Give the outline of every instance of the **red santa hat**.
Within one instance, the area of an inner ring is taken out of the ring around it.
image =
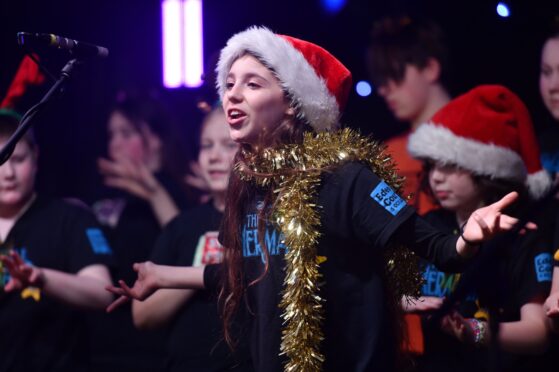
[[[482,85],[453,100],[434,115],[430,122],[422,125],[409,137],[408,147],[410,154],[417,158],[429,159],[448,164],[455,164],[475,174],[497,179],[511,180],[525,183],[531,195],[536,198],[541,197],[551,187],[551,177],[542,169],[539,150],[529,112],[519,97],[505,87],[497,85]]]
[[[304,120],[317,131],[328,131],[336,128],[341,114],[346,104],[351,84],[351,74],[346,67],[326,50],[315,44],[288,36],[276,34],[264,27],[252,27],[231,37],[221,52],[220,58],[216,69],[218,94],[222,97],[225,91],[227,75],[234,61],[245,53],[250,53],[260,60],[264,65],[272,70],[292,100],[292,105],[300,116]]]

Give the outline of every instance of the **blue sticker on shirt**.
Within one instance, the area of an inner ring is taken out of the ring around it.
[[[113,253],[104,235],[100,229],[96,228],[87,228],[86,231],[87,236],[91,245],[92,249],[95,254],[99,254],[108,255]]]
[[[390,186],[383,181],[381,181],[375,188],[370,195],[375,201],[390,213],[395,217],[401,209],[402,210],[406,204],[406,203],[397,193],[392,190]]]
[[[551,173],[559,173],[559,151],[555,151],[557,152],[552,152],[542,153],[541,156],[542,167],[546,170]]]
[[[552,277],[552,257],[550,253],[541,253],[534,258],[534,261],[537,279],[538,282],[551,281]]]

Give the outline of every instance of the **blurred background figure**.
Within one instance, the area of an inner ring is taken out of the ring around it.
[[[545,40],[541,51],[539,87],[542,100],[548,112],[549,124],[540,135],[540,140],[543,166],[559,181],[559,172],[559,16],[557,16],[549,31]]]
[[[116,265],[112,276],[131,282],[136,278],[131,266],[136,262],[142,262],[149,258],[157,238],[163,227],[188,205],[183,183],[184,171],[188,163],[180,135],[173,117],[164,103],[151,96],[133,96],[121,94],[110,114],[107,121],[108,142],[107,146],[108,158],[98,159],[99,172],[104,179],[105,185],[114,191],[108,190],[110,197],[94,202],[93,209],[100,223],[104,226],[114,251]],[[100,371],[116,370],[139,371],[161,368],[163,361],[164,332],[138,332],[133,325],[130,306],[126,306],[111,315],[101,314],[92,316],[93,344],[95,368]]]
[[[135,325],[142,329],[152,329],[168,326],[170,335],[167,345],[166,371],[252,371],[245,338],[238,336],[239,343],[235,350],[235,357],[231,356],[232,352],[222,340],[221,321],[219,317],[216,294],[205,291],[162,289],[143,302],[134,301],[132,306]],[[199,168],[212,198],[204,204],[182,213],[167,226],[158,240],[151,259],[155,264],[181,266],[197,266],[221,262],[223,257],[223,249],[218,241],[218,232],[224,209],[226,193],[230,174],[239,145],[231,139],[224,112],[220,106],[216,106],[206,116],[202,123],[198,161]]]
[[[416,302],[407,304],[406,311],[422,314],[425,340],[425,353],[417,359],[418,371],[470,371],[474,370],[527,371],[546,365],[541,357],[533,357],[545,353],[549,340],[548,331],[542,305],[551,283],[551,256],[553,232],[553,206],[535,207],[533,201],[545,196],[551,185],[551,178],[541,167],[538,148],[531,118],[523,102],[507,88],[495,85],[486,85],[477,87],[453,100],[433,116],[432,123],[423,125],[410,136],[409,147],[411,154],[425,163],[425,187],[442,208],[428,213],[425,218],[442,230],[458,235],[475,209],[493,202],[511,191],[517,191],[522,197],[509,212],[519,216],[531,211],[530,218],[538,224],[538,231],[510,233],[508,239],[496,239],[483,245],[478,259],[462,275],[438,270],[434,265],[425,263],[421,266],[425,281],[422,287],[422,297]],[[449,315],[430,321],[433,311],[440,308],[445,298],[452,297],[457,288],[469,283],[467,288],[451,307]],[[491,351],[500,350],[498,358]],[[496,327],[497,333],[490,332],[491,327]],[[491,340],[497,334],[499,340]]]
[[[426,19],[414,19],[408,16],[382,18],[373,25],[371,44],[368,53],[368,67],[379,95],[383,98],[387,106],[397,120],[405,123],[408,127],[404,132],[385,141],[387,149],[395,161],[399,174],[406,178],[403,195],[413,195],[409,203],[417,209],[419,214],[423,214],[437,207],[421,188],[422,163],[410,156],[407,149],[409,136],[421,125],[428,122],[436,112],[449,102],[451,98],[447,88],[449,82],[450,68],[449,58],[443,30],[433,21]],[[404,349],[420,355],[423,351],[423,338],[419,316],[412,314],[405,314],[406,332]]]
[[[95,218],[86,208],[65,201],[47,198],[34,192],[39,150],[32,134],[29,130],[16,146],[13,155],[0,168],[0,327],[2,335],[0,339],[0,371],[87,371],[89,356],[84,309],[102,310],[113,298],[103,288],[111,283],[108,267],[112,260],[112,251]],[[0,113],[0,147],[2,147],[17,128],[20,119],[16,113],[2,109]]]
[[[419,178],[421,171],[421,163],[408,155],[407,146],[409,135],[421,125],[428,122],[437,111],[450,101],[450,95],[447,89],[449,74],[448,52],[445,43],[443,31],[434,22],[424,19],[413,19],[408,16],[384,18],[374,24],[372,35],[372,40],[369,51],[369,68],[379,95],[384,99],[389,109],[398,120],[407,123],[410,127],[405,132],[386,141],[390,153],[396,162],[400,175],[406,177],[404,193],[415,195],[410,203],[417,208],[420,214],[432,209],[433,205],[428,198],[420,193]]]

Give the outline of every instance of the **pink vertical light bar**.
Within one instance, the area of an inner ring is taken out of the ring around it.
[[[203,64],[203,32],[202,9],[202,0],[184,0],[183,7],[183,12],[184,42],[182,51],[184,64],[183,83],[186,87],[194,88],[202,85]]]
[[[182,53],[181,49],[182,45],[182,0],[163,0],[161,4],[162,8],[162,32],[163,40],[162,44],[163,48],[163,78],[164,86],[170,88],[176,88],[181,86],[183,80],[182,71]]]

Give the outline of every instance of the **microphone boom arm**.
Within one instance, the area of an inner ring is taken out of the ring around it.
[[[75,68],[83,62],[78,59],[73,59],[68,61],[61,71],[58,79],[40,101],[26,112],[22,118],[17,129],[10,137],[0,151],[0,165],[4,164],[9,159],[13,152],[17,143],[29,129],[33,123],[33,118],[54,98],[62,93]]]

